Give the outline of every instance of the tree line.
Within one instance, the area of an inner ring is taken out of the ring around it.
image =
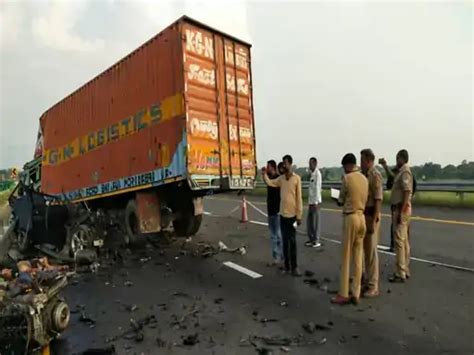
[[[426,163],[422,165],[411,166],[412,171],[417,181],[455,180],[474,180],[474,162],[467,162],[465,159],[461,164],[457,165],[450,164],[443,167],[439,164],[435,163]],[[340,181],[343,174],[342,167],[324,167],[320,169],[323,181]],[[299,167],[295,166],[294,169],[297,174],[301,176],[303,181],[308,181],[309,179],[308,167]],[[381,166],[377,166],[377,168],[385,178],[385,172]],[[258,173],[260,179],[260,170]]]

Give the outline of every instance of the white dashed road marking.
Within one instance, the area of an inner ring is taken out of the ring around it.
[[[228,262],[223,262],[224,265],[235,270],[240,272],[254,279],[257,279],[262,277],[262,275],[255,272],[249,269],[239,265],[230,261],[226,261]]]

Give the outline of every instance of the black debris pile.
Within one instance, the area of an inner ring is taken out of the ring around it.
[[[195,333],[182,337],[182,339],[183,345],[188,346],[193,346],[199,343],[199,337],[197,333]]]
[[[86,350],[81,353],[81,355],[115,355],[116,353],[115,346],[111,345],[111,346],[100,348],[91,348]]]

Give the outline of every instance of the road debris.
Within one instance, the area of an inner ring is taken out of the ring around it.
[[[94,348],[88,349],[82,352],[81,355],[112,355],[116,354],[115,346],[114,345],[110,345],[112,346],[101,348]]]
[[[197,333],[189,335],[183,337],[182,342],[183,340],[183,345],[188,346],[192,346],[196,345],[199,341],[199,338]]]
[[[309,279],[304,279],[303,281],[304,283],[309,285],[312,286],[317,286],[319,285],[319,281],[317,279],[313,278],[307,278]]]
[[[92,328],[95,327],[96,323],[96,322],[92,317],[88,315],[83,311],[82,311],[80,316],[78,320],[83,323]]]
[[[126,330],[116,335],[106,339],[106,343],[109,343],[121,338],[131,337],[131,338],[138,342],[142,341],[143,339],[140,333],[141,333],[145,326],[157,323],[157,319],[154,315],[150,315],[138,320],[130,319],[130,327]]]
[[[322,338],[321,340],[309,339],[305,338],[302,334],[292,337],[278,335],[270,336],[262,336],[250,335],[248,338],[248,342],[253,345],[254,344],[258,344],[259,340],[268,346],[279,346],[279,347],[283,346],[287,347],[292,346],[298,346],[321,345],[326,342],[326,338]]]
[[[247,246],[243,245],[242,245],[239,247],[234,248],[230,248],[221,241],[218,242],[219,251],[223,251],[231,253],[240,253],[241,255],[245,255],[247,252]]]

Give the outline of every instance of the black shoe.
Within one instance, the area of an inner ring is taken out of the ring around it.
[[[406,279],[401,277],[397,275],[394,275],[392,276],[387,280],[391,283],[405,283]]]
[[[284,267],[280,267],[280,273],[283,275],[289,274],[290,272],[290,270]]]
[[[315,243],[311,241],[306,241],[304,245],[307,247],[313,247],[313,246]]]

